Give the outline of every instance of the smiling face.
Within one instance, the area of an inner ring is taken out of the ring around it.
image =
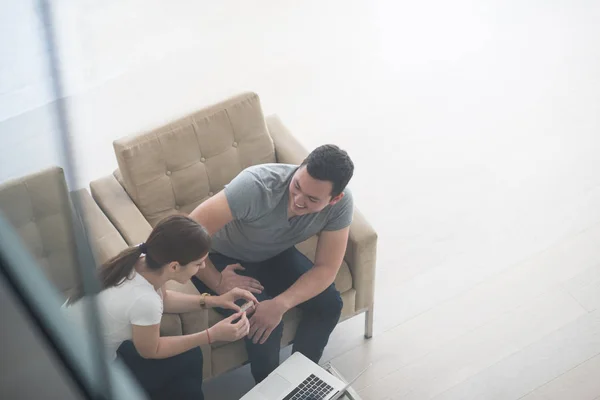
[[[335,197],[331,196],[333,186],[331,182],[327,181],[318,180],[312,177],[308,172],[306,166],[301,166],[295,173],[291,180],[289,187],[289,200],[288,209],[290,214],[294,216],[304,215],[321,211],[327,206],[335,204],[343,197],[343,193]]]

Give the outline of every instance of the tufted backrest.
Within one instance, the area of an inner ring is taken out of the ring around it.
[[[243,169],[252,165],[275,162],[274,145],[268,133],[258,96],[253,93],[246,93],[206,108],[152,131],[114,141],[114,147],[119,167],[116,176],[142,213],[152,226],[165,216],[178,212],[190,213],[198,204],[220,191]]]
[[[18,233],[25,244],[54,285],[64,294],[75,285],[77,275],[77,262],[73,232],[71,205],[62,168],[54,167],[19,179],[3,183],[0,187],[0,208],[2,212]]]

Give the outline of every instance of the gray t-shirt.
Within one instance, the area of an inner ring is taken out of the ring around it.
[[[289,184],[298,166],[285,164],[263,164],[247,168],[231,181],[224,189],[233,217],[232,221],[225,226],[213,236],[212,250],[240,261],[257,262],[266,260],[309,238],[322,231],[333,231],[343,229],[351,224],[353,213],[353,202],[351,192],[346,188],[343,198],[336,204],[326,206],[321,212],[288,218]]]

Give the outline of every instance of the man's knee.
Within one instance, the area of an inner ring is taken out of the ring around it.
[[[284,324],[282,320],[277,327],[273,329],[273,330],[266,341],[262,345],[260,344],[255,345],[258,346],[263,346],[267,345],[272,348],[277,348],[277,351],[279,351],[282,335],[283,337]]]
[[[343,301],[340,293],[337,289],[333,288],[332,291],[333,292],[331,302],[331,310],[333,316],[334,314],[336,321],[340,318],[342,312],[343,306]]]
[[[262,344],[258,343],[254,344],[250,338],[246,338],[246,347],[251,365],[251,370],[256,383],[260,382],[264,379],[274,370],[279,366],[279,357],[281,340],[283,332],[283,322],[281,322],[272,332],[268,339]]]
[[[246,338],[247,348],[250,352],[254,354],[259,355],[259,357],[268,357],[270,353],[278,355],[280,350],[281,341],[283,334],[284,325],[282,321],[271,333],[268,338],[263,344],[257,343],[256,344],[248,337]]]
[[[275,342],[280,346],[282,335],[283,337],[284,324],[282,320],[277,327],[273,330],[269,338],[273,337],[273,341]]]
[[[307,307],[307,312],[318,313],[327,318],[338,319],[341,315],[343,304],[340,292],[332,285],[319,295],[312,300],[316,300]]]

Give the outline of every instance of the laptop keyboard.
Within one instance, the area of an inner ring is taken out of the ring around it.
[[[283,400],[324,400],[334,389],[329,385],[314,375],[312,374],[306,379],[284,398]]]

